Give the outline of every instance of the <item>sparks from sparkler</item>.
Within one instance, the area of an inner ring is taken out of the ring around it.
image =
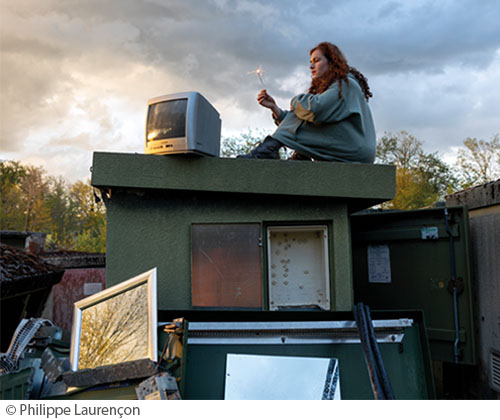
[[[263,80],[263,70],[261,65],[259,65],[259,67],[255,70],[249,72],[248,74],[254,74],[254,73],[258,75],[260,82],[263,88],[265,89],[265,86]]]

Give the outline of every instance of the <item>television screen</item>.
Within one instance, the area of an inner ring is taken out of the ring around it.
[[[158,140],[163,139],[181,137],[185,137],[187,103],[188,99],[179,99],[153,104],[150,106],[147,124],[148,141]]]

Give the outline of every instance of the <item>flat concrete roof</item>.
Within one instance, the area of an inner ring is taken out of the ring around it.
[[[395,166],[385,165],[276,160],[264,160],[206,157],[191,155],[166,155],[162,156],[128,153],[95,152],[93,158],[91,185],[101,188],[121,188],[198,191],[229,193],[281,195],[304,197],[322,197],[348,199],[341,201],[361,200],[366,207],[395,198]]]

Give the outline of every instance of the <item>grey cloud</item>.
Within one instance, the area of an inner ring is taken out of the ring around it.
[[[11,34],[2,34],[2,54],[9,55],[15,55],[24,54],[41,59],[51,58],[54,59],[59,59],[63,57],[64,51],[59,47],[53,44],[43,42],[37,39],[23,37]]]
[[[309,48],[324,40],[334,42],[343,50],[350,62],[374,82],[374,108],[384,121],[386,113],[392,113],[391,125],[401,121],[418,128],[415,116],[435,92],[423,88],[421,100],[414,97],[409,81],[445,72],[447,68],[460,66],[465,71],[487,69],[500,46],[499,3],[491,1],[399,1],[371,2],[360,0],[291,2],[275,1],[229,0],[196,1],[192,0],[130,0],[110,1],[46,0],[42,1],[4,0],[2,7],[19,23],[18,28],[4,24],[2,36],[2,112],[2,147],[20,150],[28,133],[69,118],[67,104],[75,100],[74,94],[80,88],[103,89],[100,95],[120,95],[136,101],[142,88],[128,83],[148,85],[144,89],[151,96],[167,93],[162,80],[174,80],[168,88],[200,91],[210,98],[233,103],[241,110],[251,113],[256,111],[255,95],[260,86],[256,77],[247,73],[259,65],[263,66],[266,85],[277,96],[285,98],[296,94],[278,83],[301,68],[307,72]],[[441,118],[431,119],[436,125],[448,115],[467,115],[466,104],[459,106],[453,101],[462,101],[452,91],[465,91],[458,81],[437,88],[443,97]],[[128,77],[142,66],[146,78],[149,71],[161,74],[154,86],[151,81]],[[83,101],[84,113],[87,118],[99,118],[99,112]],[[405,93],[413,102],[405,110],[399,102]],[[103,132],[117,127],[108,114],[101,124],[110,124]],[[392,87],[396,90],[393,102],[386,98]],[[377,103],[389,109],[378,109]]]
[[[188,18],[194,14],[201,7],[195,8],[190,7],[189,2],[173,1],[149,1],[123,0],[115,1],[87,0],[83,2],[79,0],[68,0],[64,1],[56,0],[41,2],[41,7],[46,6],[43,10],[35,8],[35,12],[31,15],[37,15],[53,13],[72,19],[78,19],[91,20],[95,22],[99,22],[112,20],[139,21],[149,21],[164,18],[179,20]],[[18,4],[28,3],[26,1],[20,0]]]
[[[71,97],[71,88],[61,82],[65,77],[54,61],[37,59],[37,56],[27,58],[16,56],[3,57],[1,82],[2,88],[2,95],[0,95],[1,112],[0,136],[2,148],[8,151],[22,150],[25,138],[30,130],[43,126],[48,121],[64,117],[66,105],[61,104],[50,104],[51,99],[57,97]]]
[[[500,48],[500,27],[497,23],[497,18],[500,12],[500,4],[493,2],[479,2],[462,1],[451,4],[447,2],[427,2],[412,8],[413,1],[403,10],[400,4],[393,7],[394,12],[390,13],[373,25],[367,39],[369,39],[365,46],[360,49],[360,54],[366,53],[366,65],[379,73],[385,73],[421,70],[435,71],[449,65],[464,64],[474,67],[482,67],[490,63],[496,49]],[[353,39],[359,45],[363,45],[361,37]]]

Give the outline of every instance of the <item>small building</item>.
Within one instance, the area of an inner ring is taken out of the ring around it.
[[[334,357],[344,369],[342,397],[362,399],[372,396],[355,321],[351,224],[351,214],[393,198],[395,194],[395,167],[386,165],[288,161],[231,159],[178,155],[160,156],[118,153],[94,153],[91,185],[100,189],[107,208],[106,286],[113,286],[156,267],[158,321],[169,323],[179,317],[187,320],[189,326],[184,335],[183,365],[186,372],[179,378],[182,397],[188,399],[220,399],[228,396],[228,383],[224,373],[233,361],[237,366],[242,360],[237,354],[261,361],[272,355],[294,359]],[[434,398],[434,388],[422,312],[401,310],[387,313],[377,312],[378,324],[396,329],[381,341],[381,350],[399,398]],[[91,373],[83,370],[67,376],[67,380],[78,380]],[[409,378],[407,371],[420,372]],[[329,331],[318,331],[328,325]]]
[[[82,252],[69,250],[45,250],[45,242],[47,234],[43,232],[19,231],[0,231],[1,243],[17,249],[23,250],[35,260],[51,265],[64,273],[62,278],[52,289],[41,304],[43,308],[42,313],[37,315],[50,320],[67,332],[71,332],[74,307],[75,302],[100,291],[105,288],[105,254],[101,253]],[[22,254],[16,253],[22,259],[17,263],[21,264],[27,257]],[[13,255],[11,263],[16,259]]]
[[[33,254],[39,254],[43,250],[46,238],[46,233],[41,232],[21,231],[16,231],[2,230],[0,233],[0,239],[1,243],[11,246],[15,248],[22,249]]]
[[[227,159],[173,155],[161,156],[115,153],[94,153],[92,185],[103,191],[107,207],[107,287],[155,267],[158,271],[158,309],[227,308],[271,310],[296,309],[351,310],[353,305],[352,269],[349,214],[393,198],[395,191],[395,167],[385,165],[353,164],[339,163]]]
[[[89,296],[99,292],[105,289],[105,254],[73,251],[47,251],[40,255],[43,260],[65,270],[61,281],[53,287],[52,291],[48,298],[43,312],[42,317],[50,320],[56,325],[66,331],[71,332],[73,323],[74,303]]]

